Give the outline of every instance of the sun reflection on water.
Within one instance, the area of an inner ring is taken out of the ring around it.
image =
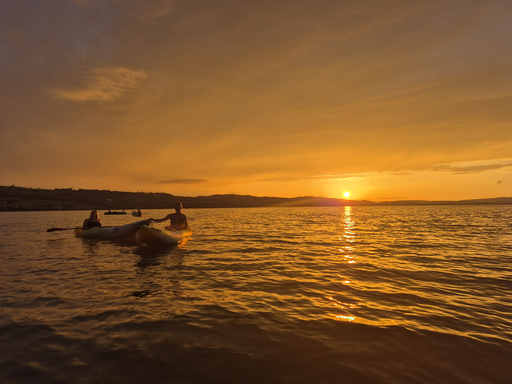
[[[349,264],[353,264],[357,263],[357,256],[354,255],[356,238],[355,225],[353,216],[352,207],[346,206],[344,210],[340,221],[341,231],[340,237],[341,247],[338,249],[343,258],[343,262]],[[329,300],[333,303],[337,310],[341,310],[341,313],[335,314],[336,319],[352,322],[356,320],[356,316],[352,315],[349,310],[358,308],[359,305],[342,302],[337,300],[329,296]],[[341,284],[344,286],[351,284],[351,279],[338,273],[338,276],[341,280]]]
[[[356,320],[356,317],[351,315],[348,310],[349,309],[354,309],[359,307],[355,304],[345,303],[340,302],[329,296],[329,300],[334,303],[334,305],[337,309],[341,309],[346,313],[344,314],[336,315],[336,318],[343,320],[352,321]]]
[[[356,263],[357,257],[353,255],[354,249],[355,238],[354,223],[352,211],[352,207],[346,206],[344,209],[344,213],[340,225],[342,228],[342,233],[340,239],[343,245],[339,250],[343,255],[344,258],[347,263],[352,264]]]
[[[355,229],[354,219],[352,211],[352,207],[345,207],[340,221],[341,231],[340,238],[339,238],[341,245],[338,249],[343,258],[342,261],[348,264],[353,264],[357,263],[357,257],[354,253],[355,249],[356,234]],[[333,303],[337,310],[338,314],[335,315],[336,319],[346,321],[355,321],[357,318],[348,311],[360,307],[356,304],[345,303],[337,300],[332,297],[328,297],[332,304]],[[338,273],[338,276],[341,280],[341,284],[344,286],[351,284],[351,279]]]

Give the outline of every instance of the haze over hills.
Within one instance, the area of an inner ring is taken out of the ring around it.
[[[291,198],[269,197],[259,197],[247,195],[236,195],[232,194],[190,197],[173,195],[164,193],[126,192],[105,190],[83,189],[75,190],[71,188],[54,190],[11,186],[0,186],[0,211],[37,210],[70,210],[109,209],[114,210],[129,209],[173,209],[175,201],[181,201],[186,208],[223,208],[246,207],[310,207],[333,206],[385,206],[416,205],[475,205],[512,204],[512,197],[508,197],[454,201],[434,201],[412,200],[376,202],[364,200],[350,200],[307,196]]]

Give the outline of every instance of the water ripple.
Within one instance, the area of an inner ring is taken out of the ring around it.
[[[186,210],[195,235],[179,246],[138,246],[132,241],[102,241],[76,238],[68,231],[45,233],[46,227],[72,227],[83,220],[83,212],[36,212],[0,213],[16,230],[2,232],[0,244],[0,382],[5,383],[138,383],[142,382],[213,383],[308,383],[312,382],[389,383],[508,383],[512,373],[509,362],[512,355],[512,225],[512,207],[508,206],[373,207]],[[109,224],[116,225],[132,218],[112,217]],[[147,213],[157,218],[165,212],[154,210]]]

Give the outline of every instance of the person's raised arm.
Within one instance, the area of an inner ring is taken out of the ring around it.
[[[170,215],[169,215],[165,216],[165,217],[161,219],[157,219],[151,218],[151,221],[154,222],[159,223],[167,220],[170,219]]]

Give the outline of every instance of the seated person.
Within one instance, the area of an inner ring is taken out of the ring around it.
[[[162,222],[170,218],[170,227],[164,227],[167,229],[174,230],[185,229],[189,228],[186,216],[183,214],[181,212],[183,208],[181,202],[177,202],[175,205],[175,213],[170,214],[161,219],[151,219],[152,222]]]
[[[85,230],[90,229],[96,227],[102,227],[98,212],[94,209],[91,213],[89,218],[84,220],[83,227],[82,225],[82,230]]]

